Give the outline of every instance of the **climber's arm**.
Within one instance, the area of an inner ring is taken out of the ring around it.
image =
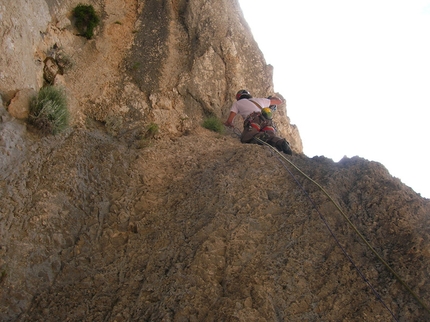
[[[224,124],[229,127],[230,127],[234,126],[232,124],[234,117],[238,114],[236,113],[231,111],[227,120]]]
[[[278,105],[282,104],[282,100],[280,98],[273,96],[274,97],[269,97],[270,101],[270,105]]]

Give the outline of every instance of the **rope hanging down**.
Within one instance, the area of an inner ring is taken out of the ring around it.
[[[396,317],[391,309],[387,305],[384,301],[381,296],[366,277],[347,252],[338,239],[325,218],[319,210],[317,206],[303,186],[297,179],[283,161],[277,156],[278,159],[288,172],[294,180],[299,186],[308,198],[320,217],[326,227],[341,250],[345,256],[353,266],[357,272],[364,281],[369,287],[372,291],[376,297],[381,303],[388,311],[396,322],[400,321]]]
[[[429,314],[430,310],[428,307],[418,296],[403,280],[389,265],[378,253],[370,244],[346,215],[339,206],[327,192],[323,187],[307,175],[301,170],[291,161],[289,160],[281,153],[275,148],[271,146],[267,143],[257,138],[255,138],[257,142],[267,146],[273,150],[292,166],[303,176],[314,184],[325,194],[338,210],[344,218],[357,234],[360,238],[372,252],[380,261],[395,277],[406,289],[417,301]]]

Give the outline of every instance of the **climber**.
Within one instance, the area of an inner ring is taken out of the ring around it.
[[[269,144],[278,150],[290,155],[292,155],[292,151],[288,143],[285,139],[278,137],[272,123],[272,114],[275,109],[276,105],[281,104],[282,100],[277,97],[261,98],[253,98],[247,90],[239,90],[236,95],[236,100],[231,107],[229,116],[227,120],[224,124],[229,127],[232,127],[233,118],[238,114],[240,114],[244,120],[244,129],[241,136],[241,143],[259,143],[254,139],[257,138]]]

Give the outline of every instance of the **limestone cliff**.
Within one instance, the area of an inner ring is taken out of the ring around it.
[[[235,94],[239,89],[246,88],[256,96],[273,95],[272,66],[266,65],[264,58],[252,36],[236,1],[161,1],[157,0],[137,1],[91,1],[103,19],[95,39],[89,41],[77,35],[72,23],[71,10],[79,1],[54,1],[38,0],[29,7],[18,1],[7,0],[3,6],[1,74],[0,92],[7,105],[17,92],[27,89],[39,90],[43,82],[43,62],[48,58],[60,54],[68,58],[72,66],[64,75],[58,75],[56,81],[67,89],[75,125],[82,127],[89,118],[107,123],[111,133],[133,131],[153,121],[160,126],[161,135],[179,135],[198,126],[204,116],[213,115],[225,118]],[[296,152],[302,152],[302,144],[296,127],[289,122],[285,106],[280,106],[276,121],[281,134],[290,141]]]
[[[88,40],[77,35],[70,12],[81,1],[37,0],[4,0],[0,6],[0,91],[3,102],[0,109],[0,321],[389,321],[428,321],[429,314],[369,249],[322,190],[273,151],[263,146],[241,144],[234,133],[216,134],[200,127],[201,120],[210,114],[225,119],[236,90],[245,87],[258,97],[273,94],[272,67],[267,65],[252,36],[236,1],[158,0],[89,0],[102,18],[94,39]],[[350,221],[426,306],[430,303],[430,203],[388,173],[382,165],[356,157],[335,163],[323,157],[310,159],[304,155],[297,128],[290,123],[285,106],[281,106],[275,119],[281,132],[292,144],[295,155],[287,158],[322,186],[344,211]],[[52,76],[53,82],[66,88],[73,124],[69,130],[57,136],[42,136],[22,120],[27,98],[42,86],[46,57],[67,57],[67,69]],[[151,123],[159,124],[160,133],[149,145],[141,146],[142,128]],[[379,302],[371,288],[381,296]]]

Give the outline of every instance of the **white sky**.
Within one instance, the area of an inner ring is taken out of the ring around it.
[[[259,46],[263,52],[267,63],[274,66],[274,89],[287,99],[287,113],[292,123],[298,126],[304,147],[304,153],[308,156],[323,155],[337,162],[344,156],[352,157],[357,155],[366,159],[380,162],[396,177],[426,198],[430,198],[430,72],[430,0],[239,0],[246,19]]]

